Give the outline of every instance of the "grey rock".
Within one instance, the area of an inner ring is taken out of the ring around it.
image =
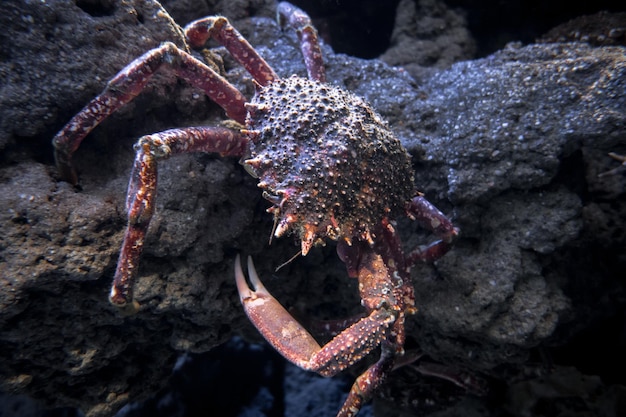
[[[473,58],[476,51],[476,45],[467,27],[466,18],[461,11],[452,9],[443,2],[432,0],[401,0],[397,7],[395,24],[391,39],[391,44],[387,51],[379,58],[390,65],[404,68],[416,80],[421,84],[431,76],[442,69],[446,69],[455,62]]]
[[[136,316],[123,317],[108,304],[107,295],[125,223],[124,200],[134,141],[143,134],[175,126],[220,123],[222,111],[197,92],[163,72],[145,93],[91,134],[76,155],[83,190],[78,191],[56,179],[49,140],[123,66],[164,39],[181,42],[178,31],[155,2],[96,3],[91,15],[70,1],[57,1],[11,4],[2,41],[0,108],[0,146],[4,146],[0,169],[0,376],[3,390],[31,395],[50,406],[76,406],[90,416],[109,416],[129,401],[137,401],[162,387],[181,352],[206,352],[237,333],[258,339],[241,311],[232,276],[233,257],[239,252],[252,254],[268,287],[281,302],[322,318],[359,312],[357,290],[329,244],[275,272],[274,268],[298,251],[290,237],[266,245],[273,223],[253,181],[233,159],[191,155],[171,159],[160,166],[158,210],[151,226],[135,295],[143,307]],[[605,154],[626,152],[626,69],[624,47],[593,47],[580,43],[513,46],[484,59],[457,63],[418,84],[406,71],[375,60],[362,60],[324,50],[329,81],[365,97],[387,120],[414,157],[418,188],[461,226],[462,238],[454,249],[434,265],[413,269],[419,313],[407,322],[409,339],[435,360],[497,377],[499,368],[524,362],[532,348],[562,343],[570,335],[617,308],[607,293],[621,294],[617,274],[624,264],[624,175],[597,176],[619,164]],[[281,76],[305,73],[293,32],[282,33],[272,19],[239,17],[235,24]],[[247,95],[255,91],[249,76],[220,48],[214,51],[224,57],[227,77]],[[420,244],[430,239],[415,225],[402,219],[403,236],[408,245]],[[265,16],[266,2],[257,9]]]

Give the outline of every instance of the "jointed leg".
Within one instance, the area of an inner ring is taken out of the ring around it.
[[[382,260],[382,256],[373,252],[367,252],[358,271],[361,296],[368,314],[346,328],[324,346],[320,346],[313,338],[271,295],[260,282],[250,258],[248,260],[248,269],[252,290],[248,285],[241,269],[239,256],[236,260],[235,269],[236,281],[241,300],[248,317],[269,343],[287,359],[303,369],[315,371],[324,376],[332,376],[362,359],[380,345],[381,349],[381,358],[356,380],[342,408],[337,417],[348,417],[356,415],[364,402],[370,399],[373,394],[393,368],[396,356],[403,354],[404,330],[405,314],[411,312],[412,301],[405,305],[402,289],[396,288],[398,284]]]
[[[280,2],[277,7],[278,21],[281,26],[289,25],[296,30],[299,38],[302,54],[303,54],[309,78],[316,81],[322,82],[326,82],[325,70],[317,32],[313,26],[309,17],[305,12],[289,3],[285,2]]]
[[[265,86],[279,78],[272,69],[266,62],[247,41],[229,22],[226,18],[219,16],[211,16],[192,22],[185,27],[185,34],[190,45],[194,48],[199,48],[203,46],[209,38],[213,38],[225,47],[230,53],[253,77],[260,85]]]
[[[395,347],[389,343],[383,342],[381,345],[381,355],[378,361],[367,369],[364,373],[359,376],[352,386],[348,396],[336,417],[353,417],[358,413],[364,403],[369,400],[387,377],[389,373],[393,370],[396,356]]]
[[[152,76],[163,66],[171,68],[177,75],[203,91],[226,111],[227,115],[236,121],[243,124],[246,116],[245,97],[225,79],[203,63],[182,50],[172,43],[166,43],[161,46],[150,51],[135,60],[116,75],[107,85],[104,91],[84,107],[55,137],[53,141],[57,166],[63,179],[73,184],[77,184],[77,177],[71,162],[72,156],[85,136],[103,120],[122,106],[130,101],[142,91]]]
[[[224,155],[240,156],[244,153],[248,139],[243,134],[226,128],[208,127],[195,127],[197,128],[174,129],[142,137],[135,146],[136,156],[129,184],[126,206],[128,213],[128,223],[110,295],[110,302],[119,307],[128,307],[133,310],[137,306],[132,303],[132,285],[136,275],[146,233],[154,211],[157,182],[157,162],[176,154],[196,152],[215,152]]]
[[[238,256],[235,265],[235,275],[240,298],[246,312],[251,321],[268,342],[287,359],[303,369],[314,371],[324,376],[332,376],[352,365],[367,355],[381,343],[388,329],[396,321],[393,313],[383,308],[373,311],[343,331],[324,346],[320,346],[307,330],[295,320],[265,288],[256,274],[251,258],[248,258],[248,271],[253,290],[249,287],[243,274]]]
[[[406,265],[410,266],[417,262],[432,262],[440,258],[450,250],[458,235],[459,231],[446,216],[422,196],[416,196],[411,201],[407,209],[407,214],[419,223],[423,227],[437,235],[441,239],[427,245],[418,247],[409,252],[406,257]]]

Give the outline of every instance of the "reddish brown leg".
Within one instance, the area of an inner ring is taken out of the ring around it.
[[[381,355],[378,361],[357,378],[353,385],[347,398],[336,417],[352,417],[356,415],[364,404],[372,397],[375,392],[386,379],[389,373],[393,370],[396,356],[396,350],[395,346],[384,341],[381,345]]]
[[[406,263],[408,268],[417,262],[432,262],[440,258],[450,250],[458,235],[459,231],[446,216],[422,196],[417,196],[412,199],[407,208],[407,212],[408,216],[417,221],[423,227],[432,232],[441,239],[426,245],[417,247],[406,255]]]
[[[396,355],[402,354],[402,346],[405,338],[404,329],[405,314],[414,312],[413,300],[406,297],[413,292],[405,289],[409,284],[409,280],[398,279],[399,274],[392,262],[386,263],[381,255],[370,249],[368,243],[354,241],[353,246],[361,246],[351,255],[346,245],[343,250],[345,257],[359,258],[357,271],[362,302],[368,314],[345,329],[325,345],[320,346],[305,328],[292,317],[271,295],[260,282],[250,258],[248,260],[248,270],[252,289],[248,285],[242,271],[239,258],[236,259],[235,274],[241,301],[250,320],[270,344],[287,359],[301,368],[314,371],[324,376],[332,376],[363,358],[378,346],[382,344],[382,355],[379,361],[358,378],[338,416],[354,416],[364,402],[370,399],[373,393],[392,369]]]
[[[259,279],[251,259],[248,257],[248,272],[252,289],[250,288],[242,271],[239,256],[235,264],[235,275],[240,298],[246,312],[251,321],[268,342],[287,359],[303,369],[317,372],[324,376],[332,376],[352,365],[368,354],[379,345],[387,330],[395,320],[392,312],[384,308],[373,311],[343,331],[324,346],[320,346],[307,330],[291,316],[289,312],[268,292]]]
[[[325,70],[317,32],[313,26],[309,17],[305,12],[289,3],[285,2],[280,2],[277,7],[277,12],[279,25],[283,26],[288,25],[296,30],[300,43],[301,50],[304,58],[309,78],[316,81],[322,82],[326,82]]]
[[[110,302],[119,307],[125,307],[132,311],[138,307],[132,301],[132,286],[137,273],[146,233],[154,211],[157,182],[157,162],[176,154],[196,152],[215,152],[224,155],[241,156],[245,151],[248,140],[243,134],[226,128],[210,127],[193,127],[195,128],[174,129],[142,137],[135,146],[136,156],[130,179],[126,204],[128,213],[128,223],[110,295]]]
[[[77,177],[71,162],[72,156],[85,136],[103,120],[122,106],[130,101],[143,90],[151,77],[163,66],[169,67],[180,77],[203,90],[207,95],[224,109],[229,117],[243,124],[246,116],[245,97],[225,79],[203,63],[182,50],[172,43],[164,43],[163,45],[148,52],[135,60],[116,75],[107,85],[104,91],[83,108],[55,137],[53,141],[57,166],[62,178],[73,184],[77,184]]]
[[[193,48],[199,48],[203,46],[209,38],[213,38],[225,47],[231,54],[253,77],[260,85],[265,86],[279,78],[274,71],[247,41],[229,22],[226,18],[219,16],[213,16],[197,20],[188,24],[185,28],[185,34],[190,44]]]

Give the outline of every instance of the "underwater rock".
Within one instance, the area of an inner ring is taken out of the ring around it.
[[[4,146],[0,171],[0,376],[3,391],[28,394],[49,406],[74,406],[91,416],[111,416],[127,402],[140,400],[164,386],[178,356],[184,352],[206,352],[237,334],[258,339],[238,303],[232,269],[236,253],[252,253],[265,283],[282,303],[321,318],[352,315],[360,311],[355,281],[348,278],[332,247],[318,248],[275,273],[275,268],[298,251],[290,237],[267,244],[273,223],[254,181],[233,159],[191,155],[173,158],[160,166],[159,195],[135,292],[142,307],[137,315],[123,318],[106,300],[125,224],[124,200],[135,140],[143,134],[175,126],[219,123],[223,112],[201,94],[164,73],[136,101],[90,134],[75,157],[83,189],[77,190],[56,178],[49,139],[126,63],[163,40],[181,41],[168,16],[154,2],[78,2],[60,0],[12,5],[4,26],[2,77],[9,87],[0,91],[0,146]],[[407,322],[410,347],[418,346],[430,359],[498,379],[501,368],[522,365],[534,349],[562,345],[575,333],[614,312],[623,296],[618,271],[624,271],[624,175],[597,176],[620,165],[607,152],[626,153],[626,60],[623,46],[592,47],[583,43],[550,43],[508,47],[488,57],[454,64],[417,83],[406,71],[375,60],[360,60],[323,48],[329,82],[367,99],[386,120],[413,156],[417,188],[452,217],[463,233],[455,249],[435,264],[413,268],[419,313]],[[233,22],[281,76],[306,74],[293,32],[282,33],[272,19],[263,16]],[[249,76],[219,47],[228,79],[249,96],[255,91]],[[430,239],[412,222],[402,221],[403,239],[411,247]]]

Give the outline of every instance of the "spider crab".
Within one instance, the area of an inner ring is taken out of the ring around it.
[[[354,416],[393,368],[397,358],[403,354],[405,316],[416,312],[409,268],[418,261],[435,261],[449,250],[458,233],[452,222],[415,190],[410,157],[383,120],[364,100],[327,83],[317,33],[306,13],[286,2],[278,4],[278,23],[296,30],[309,79],[294,76],[282,79],[224,17],[214,16],[192,22],[184,28],[188,44],[198,49],[210,38],[217,39],[252,76],[258,89],[250,101],[221,76],[188,52],[170,43],[165,43],[136,59],[109,81],[104,91],[84,107],[54,138],[55,158],[61,177],[75,185],[78,180],[70,160],[84,137],[103,120],[140,93],[154,73],[165,67],[203,91],[225,110],[227,116],[236,122],[237,127],[193,127],[167,130],[140,138],[135,147],[136,155],[130,179],[127,198],[128,222],[109,299],[114,305],[132,310],[137,307],[132,295],[132,285],[136,276],[145,236],[154,211],[158,161],[180,153],[210,152],[239,157],[246,170],[258,179],[264,196],[273,205],[268,210],[275,218],[273,236],[278,237],[291,233],[300,238],[302,255],[328,238],[337,242],[337,251],[350,276],[358,279],[364,314],[322,346],[266,291],[255,272],[252,260],[248,258],[249,285],[242,270],[238,255],[235,264],[236,284],[246,313],[265,339],[295,365],[331,377],[380,347],[380,358],[356,380],[338,416]],[[407,215],[435,234],[439,240],[404,253],[392,218],[401,215]]]

